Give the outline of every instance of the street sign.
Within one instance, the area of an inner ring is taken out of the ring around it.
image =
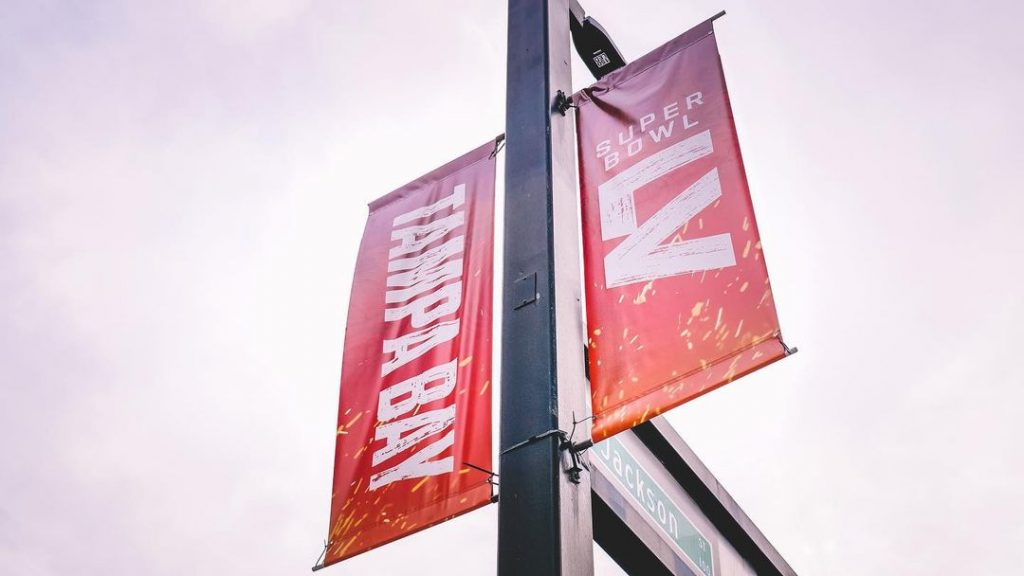
[[[658,464],[652,461],[648,451],[636,444],[635,436],[622,434],[595,445],[592,453],[596,456],[592,461],[601,471],[604,476],[613,480],[619,493],[628,495],[627,500],[651,525],[659,530],[659,534],[674,547],[677,553],[685,557],[704,576],[714,576],[714,561],[710,541],[693,523],[674,498],[651,474]]]
[[[660,417],[595,445],[590,452],[594,498],[594,538],[629,574],[705,576],[796,576],[794,572],[703,464],[665,420]]]

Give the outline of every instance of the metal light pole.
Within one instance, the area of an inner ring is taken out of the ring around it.
[[[505,576],[592,575],[593,549],[590,476],[566,473],[573,463],[558,430],[569,431],[587,415],[579,271],[577,192],[573,150],[575,142],[571,115],[562,115],[554,105],[557,93],[571,94],[569,0],[509,0],[507,89],[504,296],[502,383],[498,574]],[[575,441],[589,439],[589,421],[577,424]]]

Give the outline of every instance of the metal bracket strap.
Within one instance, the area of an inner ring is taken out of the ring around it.
[[[554,429],[532,436],[507,448],[499,454],[503,455],[550,437],[558,436],[559,442],[559,449],[569,451],[571,462],[570,467],[564,470],[574,484],[579,484],[581,480],[581,471],[589,469],[579,456],[592,445],[592,441],[577,444],[572,442],[570,434],[560,429]],[[467,463],[470,467],[478,468]]]

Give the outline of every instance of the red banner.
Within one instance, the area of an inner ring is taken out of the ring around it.
[[[583,223],[586,296],[595,441],[631,427],[780,358],[785,354],[735,130],[712,24],[708,21],[576,94]]]
[[[332,564],[489,503],[492,493],[487,474],[468,465],[491,469],[491,385],[494,173],[493,141],[372,203],[355,270],[344,349],[329,538],[324,564]]]

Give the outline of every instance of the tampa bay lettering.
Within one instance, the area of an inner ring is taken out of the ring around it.
[[[428,206],[413,210],[394,218],[391,240],[398,243],[390,249],[384,315],[385,322],[395,323],[407,321],[411,329],[383,342],[382,389],[379,395],[375,439],[385,444],[373,453],[369,490],[375,490],[400,480],[444,474],[454,471],[453,455],[441,457],[455,442],[456,406],[453,395],[457,381],[458,351],[451,350],[451,360],[428,367],[413,377],[391,383],[395,371],[458,336],[460,329],[459,311],[462,299],[463,254],[465,245],[465,184],[458,184],[450,195]],[[447,400],[443,407],[423,411],[422,406]]]

